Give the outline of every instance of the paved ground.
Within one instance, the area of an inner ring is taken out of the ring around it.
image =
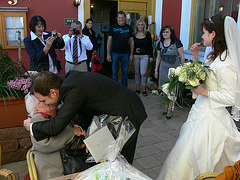
[[[135,157],[133,165],[140,170],[153,179],[156,179],[160,171],[162,165],[167,156],[167,155],[174,145],[179,133],[182,124],[186,121],[187,115],[190,109],[189,107],[180,108],[176,106],[173,118],[167,121],[162,115],[162,105],[161,98],[155,95],[151,95],[149,91],[149,95],[147,97],[143,97],[142,94],[139,95],[143,102],[147,111],[148,117],[142,125],[140,130]],[[19,162],[2,165],[2,168],[10,169],[17,174],[19,180],[23,180],[24,175],[27,173],[27,166],[26,161],[21,161]],[[134,80],[129,80],[129,88],[135,91]]]
[[[153,179],[156,179],[160,171],[161,167],[167,156],[170,151],[174,145],[179,134],[180,129],[182,125],[186,120],[188,112],[189,112],[190,108],[186,107],[182,108],[176,107],[173,116],[170,120],[166,120],[164,116],[160,115],[162,114],[163,104],[162,99],[158,96],[149,94],[147,97],[140,96],[145,106],[148,116],[148,118],[144,122],[141,127],[138,139],[136,152],[134,161],[133,165],[140,170]]]

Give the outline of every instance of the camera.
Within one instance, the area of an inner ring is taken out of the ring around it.
[[[73,28],[73,33],[77,35],[80,34],[79,30],[78,30],[75,28]]]
[[[52,38],[53,36],[56,40],[57,36],[57,32],[53,31],[52,32]]]

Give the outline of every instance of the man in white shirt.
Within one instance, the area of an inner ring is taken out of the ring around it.
[[[80,21],[76,21],[72,23],[71,28],[69,31],[69,34],[64,35],[63,38],[65,43],[65,47],[62,49],[60,50],[65,50],[65,60],[66,58],[65,71],[66,73],[70,71],[71,70],[75,70],[83,72],[87,72],[88,71],[87,64],[87,57],[86,50],[90,50],[94,47],[93,46],[88,36],[83,35],[82,30],[82,24]]]

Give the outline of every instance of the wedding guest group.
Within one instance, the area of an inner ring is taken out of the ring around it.
[[[151,34],[147,31],[146,23],[143,19],[139,19],[136,23],[134,35],[134,65],[135,75],[136,89],[135,93],[138,94],[140,93],[140,77],[141,77],[142,91],[143,96],[147,96],[147,79],[148,77],[147,72],[148,64],[148,60],[153,61],[153,50]]]
[[[61,103],[61,106],[54,118],[48,121],[35,122],[31,124],[31,120],[27,118],[24,122],[26,129],[30,131],[30,126],[34,138],[38,141],[60,134],[70,122],[76,114],[79,114],[79,124],[85,131],[90,124],[94,115],[108,114],[110,115],[121,116],[124,120],[127,116],[134,126],[136,130],[124,146],[121,153],[127,160],[131,164],[133,161],[138,133],[141,125],[147,117],[144,106],[140,98],[132,91],[126,88],[117,82],[101,74],[89,72],[80,72],[72,70],[60,77],[50,72],[42,72],[37,74],[34,78],[31,87],[31,93],[41,102],[43,102],[48,105],[56,105]]]
[[[56,54],[55,49],[60,49],[64,47],[64,42],[62,38],[62,35],[56,31],[52,32],[55,34],[46,31],[46,21],[40,16],[33,16],[29,22],[29,26],[31,31],[29,35],[24,39],[24,43],[26,51],[30,58],[30,70],[33,71],[49,71],[54,73],[58,73],[62,68],[61,67],[61,62],[57,59],[57,55]]]
[[[74,21],[71,25],[71,27],[68,34],[65,34],[63,37],[65,44],[64,48],[60,49],[65,51],[65,60],[66,58],[65,71],[66,73],[70,71],[71,70],[75,70],[83,72],[87,72],[88,71],[87,58],[88,60],[87,54],[87,50],[92,50],[93,46],[89,37],[89,36],[84,35],[82,31],[82,23],[79,21]]]
[[[182,179],[187,180],[191,180],[203,173],[208,172],[222,172],[225,166],[232,165],[240,159],[240,134],[235,124],[233,119],[239,120],[240,94],[240,81],[239,77],[240,69],[239,62],[240,54],[240,47],[239,32],[235,20],[228,16],[215,15],[201,23],[201,29],[203,33],[202,37],[205,46],[211,46],[212,50],[204,63],[212,69],[208,73],[206,84],[200,85],[196,88],[192,88],[192,92],[199,95],[191,109],[186,122],[182,126],[177,142],[169,154],[161,169],[158,180],[178,180]],[[200,43],[196,43],[190,48],[194,60],[197,59],[200,48]],[[225,108],[232,105],[232,117]]]
[[[106,58],[108,62],[112,62],[112,79],[118,81],[118,76],[119,62],[121,62],[121,66],[122,74],[121,84],[125,86],[126,88],[128,85],[127,79],[128,77],[128,73],[129,61],[132,62],[133,60],[134,41],[133,38],[133,29],[130,25],[126,24],[126,15],[123,11],[119,11],[117,14],[117,23],[111,26],[108,33],[107,50],[107,58]]]
[[[168,81],[169,81],[168,74],[169,68],[174,68],[185,61],[184,55],[183,46],[181,42],[176,36],[175,31],[172,26],[168,25],[164,26],[163,26],[160,32],[160,40],[157,46],[157,56],[155,68],[155,78],[159,78],[158,85],[160,90],[162,89],[162,85]],[[163,115],[166,115],[166,118],[169,119],[171,118],[174,108],[174,103],[172,102],[166,102],[164,110]]]

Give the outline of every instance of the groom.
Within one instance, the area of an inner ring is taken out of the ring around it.
[[[76,114],[80,114],[79,125],[86,130],[90,124],[94,115],[108,114],[123,117],[123,119],[128,116],[129,119],[135,127],[136,131],[126,143],[121,153],[126,158],[129,163],[133,162],[138,133],[142,123],[147,117],[143,103],[137,95],[130,90],[121,85],[115,81],[98,73],[84,72],[71,71],[61,77],[61,78],[55,74],[48,72],[41,72],[36,75],[31,86],[31,91],[38,100],[47,104],[52,104],[56,105],[61,103],[61,107],[54,118],[50,121],[38,122],[31,124],[29,120],[28,119],[24,121],[24,125],[27,130],[29,130],[31,125],[31,132],[36,140],[39,141],[52,136],[55,136],[62,132]]]

